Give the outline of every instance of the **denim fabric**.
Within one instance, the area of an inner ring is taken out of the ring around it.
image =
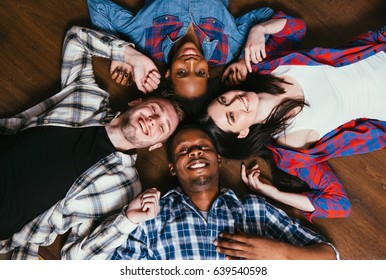
[[[275,14],[270,8],[263,8],[254,10],[236,19],[227,11],[228,1],[224,0],[189,0],[148,0],[142,8],[135,14],[123,7],[109,0],[88,0],[89,12],[92,25],[96,28],[120,36],[136,45],[137,49],[156,60],[169,63],[168,55],[174,42],[185,35],[189,27],[192,23],[205,33],[206,37],[199,36],[205,58],[208,62],[213,56],[226,54],[224,58],[214,58],[212,64],[222,65],[230,62],[241,49],[245,42],[250,28],[257,23],[266,21]],[[159,47],[159,53],[154,53],[153,47]],[[153,41],[153,37],[161,38]],[[175,33],[171,38],[168,34]],[[220,47],[216,45],[224,44]]]

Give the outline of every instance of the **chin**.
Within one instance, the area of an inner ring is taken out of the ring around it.
[[[201,176],[192,180],[193,185],[200,187],[201,186],[206,186],[212,182],[213,181],[213,177],[211,176]]]

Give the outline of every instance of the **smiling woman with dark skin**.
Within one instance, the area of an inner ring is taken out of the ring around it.
[[[206,103],[205,96],[210,95],[208,82],[209,78],[209,68],[222,67],[237,59],[244,59],[247,65],[260,61],[265,55],[265,43],[271,34],[279,32],[287,22],[294,19],[280,12],[276,13],[268,7],[252,10],[238,17],[234,17],[228,9],[229,1],[225,0],[200,0],[196,1],[174,0],[158,0],[146,1],[144,6],[135,13],[110,0],[87,0],[91,24],[96,28],[115,35],[129,38],[143,54],[148,56],[156,63],[165,69],[165,86],[183,105],[192,111],[191,103]],[[127,72],[124,64],[118,64],[114,62],[111,66],[112,78],[124,86],[130,83],[130,77]],[[146,83],[143,92],[149,93],[157,89],[160,84],[154,83]],[[151,75],[158,76],[159,72],[155,71]]]

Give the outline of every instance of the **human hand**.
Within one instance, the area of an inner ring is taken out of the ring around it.
[[[284,259],[285,257],[284,251],[288,245],[282,242],[277,241],[267,237],[254,235],[245,233],[237,229],[237,233],[233,234],[225,233],[221,233],[217,239],[214,242],[217,252],[225,254],[228,260],[233,260],[242,259],[249,260],[266,259],[270,260],[275,259]]]
[[[128,45],[125,50],[125,62],[132,66],[134,70],[133,76],[133,80],[134,80],[139,90],[146,94],[151,92],[158,88],[160,81],[161,76],[156,66],[152,60],[146,56],[142,54],[133,48]]]
[[[137,196],[134,200],[131,201],[127,210],[126,215],[129,220],[134,223],[138,223],[146,221],[155,218],[159,210],[159,206],[160,192],[156,188],[152,188],[146,190],[141,194]]]
[[[241,170],[241,176],[242,180],[247,187],[252,191],[266,195],[271,196],[273,192],[277,190],[267,179],[260,177],[260,170],[258,164],[256,164],[250,168],[247,169],[245,165],[243,164],[242,163]]]
[[[240,84],[243,80],[244,82],[248,73],[247,67],[244,59],[242,59],[237,62],[233,63],[226,68],[223,74],[222,78],[222,82],[226,84],[229,87],[234,86]]]
[[[124,86],[129,86],[132,84],[133,76],[133,67],[130,65],[124,62],[118,61],[111,61],[110,68],[110,74],[112,79],[116,81],[116,83],[120,84]]]
[[[252,68],[251,63],[252,61],[255,65],[256,64],[260,62],[265,58],[266,58],[265,43],[265,31],[264,33],[265,28],[261,25],[256,25],[251,28],[251,29],[248,35],[248,37],[245,46],[245,55],[244,59],[245,59],[246,66],[249,72],[252,72]]]

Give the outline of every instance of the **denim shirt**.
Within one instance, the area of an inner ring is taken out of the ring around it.
[[[97,28],[116,35],[124,37],[135,44],[138,50],[158,61],[169,63],[169,53],[174,43],[184,36],[192,23],[201,43],[204,56],[210,65],[223,65],[233,60],[246,41],[250,28],[258,23],[268,21],[274,14],[273,10],[269,8],[256,9],[235,19],[227,9],[228,1],[209,0],[148,0],[142,8],[135,14],[109,0],[88,0],[89,11],[92,24]]]

